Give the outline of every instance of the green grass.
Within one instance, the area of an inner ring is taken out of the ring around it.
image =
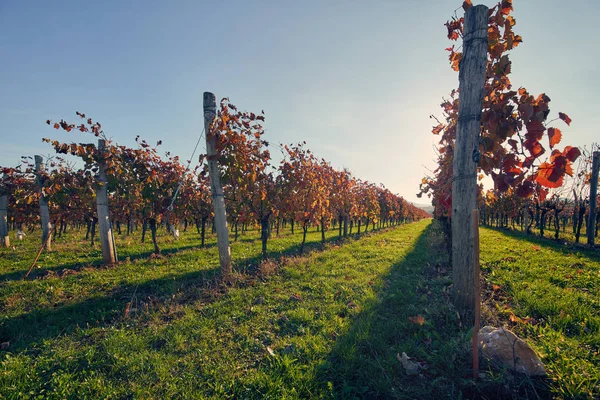
[[[573,226],[571,220],[566,226],[562,227],[562,222],[559,230],[558,241],[574,245],[583,245],[587,244],[587,233],[586,224],[584,221],[580,233],[579,243],[576,243],[576,237],[573,231]],[[491,224],[488,228],[495,229],[501,229],[505,231],[517,233],[515,234],[525,233],[525,227],[521,228],[519,224],[514,224],[510,223],[506,226],[502,227],[496,227],[495,224]],[[547,222],[548,226],[544,230],[544,234],[543,238],[555,240],[555,230],[554,225]],[[540,227],[534,222],[528,237],[540,237]]]
[[[275,273],[255,273],[261,251],[257,232],[249,232],[231,247],[237,275],[227,287],[216,282],[217,250],[211,236],[206,249],[198,248],[198,235],[188,231],[178,243],[165,236],[159,238],[165,257],[150,257],[152,243],[138,244],[139,238],[117,237],[121,259],[131,259],[113,267],[101,267],[99,247],[90,248],[76,232],[56,241],[56,251],[43,255],[30,280],[21,279],[35,255],[37,240],[31,237],[11,249],[0,249],[0,342],[10,341],[8,349],[0,352],[0,398],[323,398],[496,398],[500,396],[520,398],[548,395],[509,375],[495,374],[476,382],[470,379],[470,330],[461,325],[448,297],[451,285],[441,235],[428,220],[336,243],[334,232],[328,233],[329,243],[321,249],[319,232],[309,232],[309,255],[295,257],[302,234],[285,233],[269,242],[269,250],[280,266]],[[518,324],[513,328],[534,345],[550,372],[550,391],[559,397],[598,396],[598,300],[600,262],[598,255],[483,228],[482,233],[482,259],[488,285],[501,285],[501,290],[491,291],[493,311],[484,316],[498,323],[509,323],[509,314],[537,318],[537,324]],[[408,376],[398,357],[405,352],[428,367],[417,376]],[[413,316],[425,317],[423,326],[408,321]]]
[[[527,339],[541,357],[550,376],[552,395],[568,398],[597,398],[600,394],[600,359],[598,354],[600,347],[600,255],[598,251],[576,248],[549,240],[528,237],[523,234],[490,229],[481,229],[482,269],[486,275],[488,304],[492,314],[487,318],[509,324],[516,333]],[[515,315],[526,322],[510,322],[510,315]],[[498,285],[495,291],[492,285]]]

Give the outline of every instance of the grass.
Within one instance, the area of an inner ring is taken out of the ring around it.
[[[562,227],[562,222],[559,231],[558,239],[555,239],[555,229],[553,223],[544,228],[544,234],[543,238],[554,240],[558,240],[559,242],[577,246],[578,245],[583,246],[587,244],[587,235],[586,222],[584,222],[581,228],[579,242],[576,244],[576,237],[573,228],[572,221],[569,221],[566,226]],[[525,227],[521,228],[519,224],[514,224],[510,223],[506,226],[502,227],[497,227],[494,223],[487,227],[491,229],[501,229],[507,231],[514,232],[518,234],[525,233]],[[540,237],[540,227],[534,222],[532,226],[528,237]]]
[[[258,267],[261,243],[256,232],[249,232],[231,246],[237,278],[226,287],[215,281],[218,255],[211,236],[206,249],[199,249],[197,235],[187,232],[178,243],[167,237],[160,238],[165,257],[150,257],[151,243],[139,244],[137,238],[117,237],[121,258],[130,260],[110,268],[99,266],[100,250],[83,243],[77,232],[56,241],[56,251],[43,255],[31,279],[21,280],[34,255],[37,241],[31,238],[12,249],[0,249],[0,342],[11,342],[0,354],[0,398],[387,398],[520,398],[550,395],[529,382],[504,374],[493,373],[476,382],[470,379],[470,329],[462,327],[448,296],[451,283],[440,233],[428,220],[336,243],[332,237],[322,250],[319,231],[308,234],[310,254],[295,257],[302,235],[286,233],[269,241],[269,250],[277,261]],[[598,298],[600,261],[597,254],[482,228],[482,259],[490,310],[485,315],[486,320],[509,325],[528,340],[541,355],[550,373],[549,392],[559,397],[598,397]],[[404,352],[426,368],[409,376],[398,356]],[[510,315],[535,318],[535,323],[510,322]]]
[[[551,379],[550,387],[553,395],[566,398],[597,398],[600,394],[600,359],[598,354],[600,347],[600,255],[598,251],[577,248],[545,239],[529,237],[523,234],[492,229],[482,229],[481,239],[482,255],[482,269],[486,277],[488,303],[491,314],[487,318],[508,324],[515,333],[526,338],[542,359]]]

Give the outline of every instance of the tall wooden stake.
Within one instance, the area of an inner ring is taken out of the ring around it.
[[[598,210],[597,205],[597,191],[599,174],[600,160],[600,151],[595,151],[593,154],[592,173],[590,183],[590,205],[588,225],[587,234],[587,242],[589,246],[594,247],[595,243],[595,236],[596,218]]]
[[[115,264],[117,261],[109,211],[106,166],[104,161],[98,161],[98,171],[96,191],[96,200],[98,220],[100,238],[102,250],[103,260],[105,264],[110,265]],[[106,143],[104,139],[98,139],[98,149],[100,153],[104,153],[106,150]]]
[[[476,208],[477,192],[475,152],[478,152],[478,141],[482,108],[482,101],[486,72],[488,41],[487,36],[488,8],[482,5],[472,7],[466,12],[463,45],[464,56],[460,64],[459,83],[459,111],[454,151],[452,189],[452,257],[454,301],[466,324],[473,324],[475,296],[473,277],[474,231],[472,221],[472,210]]]
[[[203,96],[204,122],[207,150],[207,158],[214,211],[214,223],[217,236],[220,264],[221,275],[227,277],[232,274],[231,258],[224,196],[220,178],[220,174],[217,163],[216,142],[215,132],[212,131],[211,125],[216,115],[216,99],[214,94],[206,91]]]
[[[480,315],[481,300],[480,293],[480,284],[479,239],[479,213],[478,209],[473,209],[472,216],[474,235],[475,239],[474,244],[474,274],[475,296],[474,311],[475,309],[473,334],[472,343],[473,365],[473,377],[475,380],[478,376],[479,361],[478,350],[479,341]]]
[[[7,216],[7,212],[8,196],[3,194],[0,198],[0,246],[9,247],[10,245],[10,241],[8,231]]]
[[[45,171],[45,167],[42,156],[38,155],[35,155],[35,164],[38,187],[40,192],[40,196],[39,203],[41,220],[42,234],[42,243],[49,252],[51,249],[51,238],[49,238],[51,227],[49,216],[49,211],[47,201],[42,191],[43,184],[42,179],[43,172]]]

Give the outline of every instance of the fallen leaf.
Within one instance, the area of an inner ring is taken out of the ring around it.
[[[414,324],[420,325],[420,326],[424,324],[425,322],[424,316],[418,315],[417,316],[409,317],[408,318],[409,321]]]
[[[300,295],[296,293],[297,294],[294,294],[290,296],[290,300],[301,301],[302,301],[302,299]]]

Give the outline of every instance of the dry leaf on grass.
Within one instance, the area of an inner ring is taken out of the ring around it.
[[[408,317],[408,319],[409,321],[414,324],[422,326],[426,321],[424,317],[420,315],[416,315],[418,316]]]

